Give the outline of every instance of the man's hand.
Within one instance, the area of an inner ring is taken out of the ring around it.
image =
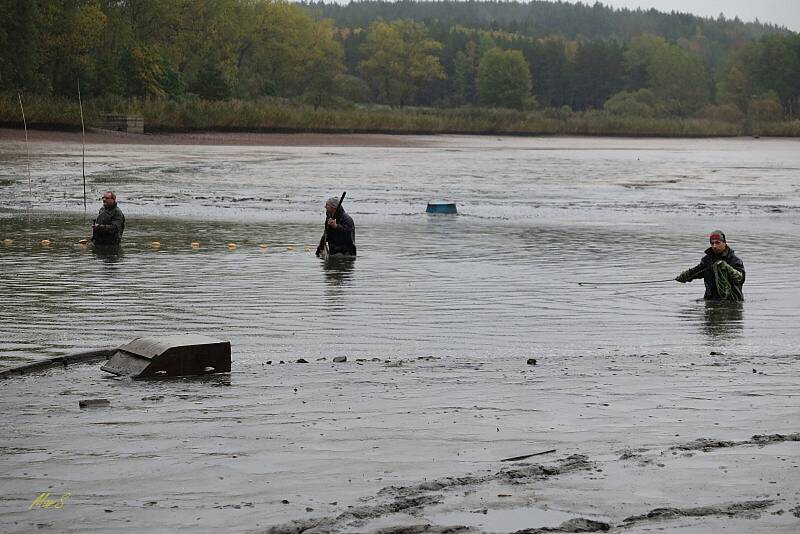
[[[688,271],[685,271],[681,273],[675,278],[676,281],[681,283],[685,283],[689,281],[689,278]]]
[[[328,227],[335,230],[336,229],[338,228],[338,225],[335,219],[329,219],[327,222]]]
[[[719,267],[726,265],[727,265],[727,262],[724,260],[717,260],[714,264],[714,266]]]

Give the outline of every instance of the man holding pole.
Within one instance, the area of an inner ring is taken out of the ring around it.
[[[95,246],[106,247],[120,245],[125,226],[125,217],[117,205],[115,193],[112,191],[105,191],[102,197],[103,206],[99,211],[97,218],[93,221],[92,230],[92,241]]]
[[[329,255],[339,254],[352,256],[356,256],[355,233],[355,226],[352,218],[346,213],[341,205],[344,195],[341,199],[334,197],[328,199],[325,204],[326,217],[325,230],[323,237],[317,249],[316,254],[318,257],[322,255],[324,250],[327,245]]]
[[[682,272],[674,279],[679,282],[685,283],[698,278],[704,278],[705,288],[704,299],[734,302],[744,301],[742,287],[745,281],[745,270],[742,260],[737,257],[734,252],[727,244],[725,234],[719,230],[714,230],[709,236],[710,247],[705,250],[705,255],[697,266]]]

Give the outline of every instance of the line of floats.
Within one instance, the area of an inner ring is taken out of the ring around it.
[[[310,252],[311,248],[309,245],[285,244],[270,245],[262,243],[257,245],[260,250],[265,251],[285,248],[286,251],[293,251],[295,248],[302,249],[306,252]],[[194,241],[189,244],[189,247],[194,250],[198,250],[209,246],[200,242]],[[56,244],[48,239],[42,239],[37,243],[43,247],[50,247]],[[153,241],[145,245],[152,249],[161,249],[162,243],[158,241]],[[2,245],[6,247],[10,247],[14,245],[15,241],[9,238],[2,239]],[[233,251],[240,247],[238,243],[228,242],[225,246],[228,250]],[[87,246],[91,244],[89,240],[82,239],[73,244],[79,246]]]
[[[448,201],[432,201],[427,204],[426,212],[430,214],[457,214],[457,208],[455,203]],[[293,244],[279,245],[270,245],[262,243],[258,245],[258,248],[265,251],[272,247],[273,248],[285,246],[287,251],[292,251],[296,247],[303,248],[305,252],[310,252],[311,249],[309,245],[297,245]],[[43,247],[53,246],[54,242],[48,239],[43,239],[38,243]],[[204,247],[200,242],[195,241],[190,243],[190,249],[197,250]],[[148,246],[152,249],[159,249],[163,245],[158,241],[151,241]],[[240,247],[238,244],[231,242],[226,244],[226,248],[231,251],[235,250]],[[14,240],[7,238],[1,241],[5,247],[9,247],[14,244]],[[87,239],[80,239],[75,245],[82,246],[86,246],[90,244]]]

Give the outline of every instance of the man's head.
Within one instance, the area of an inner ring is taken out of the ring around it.
[[[104,208],[113,208],[116,204],[116,197],[114,191],[107,191],[103,193],[102,200]]]
[[[717,253],[723,252],[727,246],[726,241],[726,236],[722,231],[718,230],[713,230],[709,235],[709,242],[713,251]]]
[[[339,203],[339,199],[336,197],[331,197],[326,201],[325,205],[325,209],[328,216],[331,217],[333,216]]]

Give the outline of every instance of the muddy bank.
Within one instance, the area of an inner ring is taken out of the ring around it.
[[[261,146],[313,146],[324,147],[328,146],[371,147],[412,147],[435,146],[435,136],[413,135],[332,133],[271,133],[225,132],[167,133],[150,133],[142,134],[126,133],[94,128],[86,130],[85,140],[87,144],[173,145]],[[81,131],[63,131],[51,129],[28,129],[28,142],[83,143]],[[20,129],[0,128],[0,142],[9,141],[25,142],[25,131]]]
[[[556,460],[549,465],[520,462],[514,467],[476,475],[443,478],[405,487],[387,487],[365,501],[371,503],[355,506],[340,515],[292,521],[263,530],[268,534],[287,534],[360,531],[387,534],[466,532],[513,532],[517,534],[537,534],[551,532],[643,532],[655,530],[698,532],[713,532],[721,528],[734,532],[762,531],[768,524],[770,532],[791,532],[800,522],[800,497],[795,486],[787,496],[776,490],[770,498],[720,502],[720,496],[696,494],[693,499],[707,504],[689,507],[656,507],[628,517],[615,517],[599,495],[619,490],[611,487],[624,482],[641,489],[626,494],[627,499],[635,501],[637,507],[646,508],[648,496],[641,491],[642,484],[655,490],[659,484],[648,484],[643,478],[654,476],[654,472],[626,473],[623,479],[604,475],[633,468],[625,463],[632,458],[623,454],[617,460],[594,461],[583,455],[575,454]],[[563,504],[553,511],[548,503],[548,482],[557,477],[567,477],[576,499],[567,507]],[[672,465],[656,464],[666,472],[655,476],[675,477],[680,470],[697,468],[688,460],[692,455],[669,460],[663,456],[673,449],[686,450],[674,445],[665,451],[647,451]],[[777,433],[766,440],[759,436],[729,446],[740,447],[756,443],[762,446],[795,440],[796,435],[783,436]],[[767,468],[761,474],[776,477],[776,473]],[[693,443],[718,441],[710,438],[700,438]],[[467,520],[461,524],[452,522],[460,518]],[[473,504],[478,497],[481,504],[477,507]],[[573,515],[570,519],[562,520],[565,515]],[[706,480],[711,486],[718,481]],[[623,503],[607,503],[614,507]]]
[[[331,361],[330,357],[282,364],[238,359],[231,374],[194,379],[134,382],[109,378],[94,365],[79,365],[1,381],[0,411],[8,434],[0,459],[2,469],[0,518],[6,532],[25,532],[38,523],[69,533],[94,528],[133,532],[149,529],[177,531],[356,532],[647,532],[655,528],[691,532],[795,532],[800,510],[800,472],[796,388],[789,357],[708,357],[689,362],[617,354],[601,364],[577,354],[539,357],[535,367],[522,358],[466,359],[396,359]],[[70,495],[62,510],[28,508],[42,491]],[[106,398],[103,406],[80,408],[80,400]],[[503,459],[546,451],[543,455],[509,463]]]

